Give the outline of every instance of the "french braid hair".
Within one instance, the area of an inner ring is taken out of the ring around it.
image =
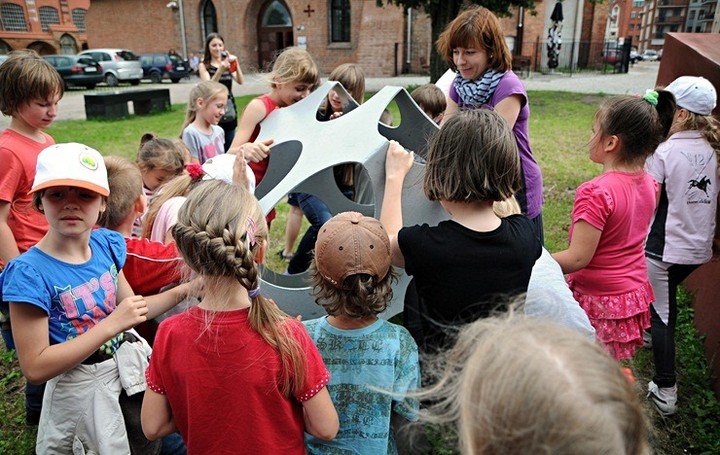
[[[199,184],[191,191],[186,202],[179,211],[177,222],[171,230],[178,248],[189,267],[204,278],[206,287],[221,286],[224,279],[233,278],[248,290],[257,289],[260,283],[258,267],[254,260],[257,251],[269,235],[264,215],[257,200],[245,189],[219,181],[207,181]],[[283,368],[281,389],[286,396],[298,395],[304,383],[305,371],[305,360],[299,344],[292,335],[290,325],[286,320],[291,319],[272,302],[257,294],[252,300],[249,315],[249,323],[265,340],[279,352]]]

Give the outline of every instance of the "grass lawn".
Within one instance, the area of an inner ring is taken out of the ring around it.
[[[545,196],[544,221],[547,249],[556,251],[566,246],[569,218],[576,186],[598,174],[600,167],[588,160],[587,147],[593,115],[602,96],[536,91],[529,94],[532,112],[530,125],[533,149],[543,171]],[[654,452],[671,454],[694,453],[720,453],[720,405],[709,389],[709,372],[702,354],[701,342],[691,323],[690,296],[682,295],[681,311],[678,323],[678,356],[680,411],[674,418],[662,419],[648,409],[654,428],[651,440]],[[61,121],[48,130],[57,142],[81,142],[98,149],[104,154],[116,154],[134,159],[141,135],[151,130],[163,137],[178,137],[184,116],[184,105],[174,105],[172,111],[147,117],[134,117],[118,121]],[[0,453],[32,453],[35,431],[23,425],[23,381],[12,355],[0,348]],[[273,254],[282,247],[285,215],[289,206],[283,202],[278,205],[279,215],[271,231],[270,268],[281,270],[285,265]],[[631,363],[637,376],[638,394],[642,393],[652,373],[652,359],[649,351],[640,351]],[[253,97],[236,98],[241,109]],[[391,106],[391,110],[398,121],[397,107]],[[445,447],[437,452],[452,453],[452,449]]]

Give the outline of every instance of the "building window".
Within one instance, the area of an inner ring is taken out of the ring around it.
[[[22,6],[12,3],[3,3],[0,6],[0,14],[3,30],[8,31],[28,31],[27,24]]]
[[[289,11],[287,9],[280,1],[276,0],[269,5],[267,7],[263,15],[261,22],[263,27],[292,27],[292,22]]]
[[[77,8],[72,10],[72,20],[74,24],[80,33],[85,33],[86,29],[85,19],[86,15],[86,10],[81,8]]]
[[[215,6],[211,0],[206,0],[202,8],[202,25],[203,33],[205,37],[211,33],[218,33],[217,22],[217,16]]]
[[[637,18],[637,12],[633,12],[635,11],[631,12],[630,18],[633,19]]]
[[[330,5],[331,42],[350,42],[351,38],[350,21],[350,0],[331,0]]]
[[[61,54],[70,55],[76,54],[78,51],[75,39],[71,36],[67,34],[63,34],[60,39],[60,50]]]
[[[41,6],[39,9],[39,17],[41,25],[42,31],[48,31],[50,26],[51,25],[60,24],[59,15],[57,9],[49,6]]]

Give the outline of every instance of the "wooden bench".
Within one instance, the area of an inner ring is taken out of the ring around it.
[[[132,101],[133,105],[134,113],[138,115],[146,115],[152,113],[165,111],[170,109],[170,93],[169,89],[147,89],[143,90],[116,91],[104,93],[84,94],[85,110],[87,119],[108,119],[125,117],[129,115],[128,103]]]

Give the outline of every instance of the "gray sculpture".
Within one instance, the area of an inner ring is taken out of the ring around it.
[[[328,81],[303,100],[291,106],[273,111],[262,123],[258,140],[273,138],[268,170],[255,192],[266,214],[289,192],[297,191],[312,194],[324,201],[333,214],[348,211],[357,211],[370,216],[379,217],[385,182],[384,163],[389,140],[395,140],[419,156],[405,180],[403,191],[403,218],[405,225],[424,223],[433,225],[449,217],[438,203],[427,200],[422,189],[423,164],[429,136],[437,131],[437,127],[416,104],[404,88],[389,86],[384,88],[365,103],[358,106],[339,83]],[[265,267],[262,271],[262,291],[264,295],[275,300],[282,309],[292,315],[301,314],[304,319],[316,318],[324,314],[324,310],[316,304],[311,296],[306,273],[289,276],[278,274]],[[332,166],[346,163],[360,163],[368,171],[374,203],[362,204],[350,200],[341,193],[334,180]],[[336,90],[354,106],[339,118],[325,122],[316,121],[316,112],[332,88]],[[390,317],[402,311],[402,304],[409,277],[403,272],[394,289],[394,299],[382,317]],[[379,123],[382,113],[393,100],[398,104],[402,121],[396,128]]]

